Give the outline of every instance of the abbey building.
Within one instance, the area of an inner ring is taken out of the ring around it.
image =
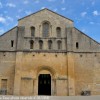
[[[21,95],[30,96],[41,95],[64,96],[90,95],[100,95],[100,43],[97,42],[73,26],[73,21],[48,9],[44,9],[25,17],[18,20],[18,25],[7,32],[0,36],[0,94],[3,95]]]

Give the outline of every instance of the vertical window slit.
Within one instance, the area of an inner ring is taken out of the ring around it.
[[[15,46],[14,45],[14,40],[11,40],[11,47]]]
[[[76,47],[78,50],[79,46],[79,43],[77,41],[76,43]]]
[[[31,36],[33,36],[34,38],[35,34],[35,27],[32,26],[31,29]]]
[[[57,36],[57,37],[61,37],[61,28],[59,27],[56,28]]]
[[[41,40],[39,40],[39,49],[41,49],[42,51],[43,47],[43,41]]]
[[[30,49],[33,49],[34,47],[34,41],[32,39],[30,42]]]
[[[62,42],[60,40],[56,43],[58,43],[58,48],[59,50],[62,49]]]
[[[52,41],[50,39],[48,42],[48,48],[51,49],[52,49]]]

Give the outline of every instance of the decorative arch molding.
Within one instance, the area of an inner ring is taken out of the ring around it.
[[[33,36],[34,38],[35,34],[35,27],[33,26],[30,27],[31,32],[31,36]]]
[[[48,49],[52,49],[53,45],[53,44],[52,40],[48,40]]]
[[[50,21],[46,20],[45,20],[41,22],[41,25],[45,23],[49,23],[47,24],[51,25]]]
[[[61,50],[62,48],[62,41],[60,40],[57,41],[58,48],[56,49]]]
[[[45,37],[47,37],[51,36],[52,30],[52,26],[50,21],[48,20],[42,20],[44,21],[40,22],[39,28],[40,34],[40,36]]]
[[[43,70],[48,70],[46,71],[50,72],[50,74],[51,74],[53,79],[55,79],[57,76],[56,72],[53,68],[46,66],[40,66],[41,67],[38,67],[37,72],[37,76],[38,78],[39,72],[41,72]]]
[[[61,37],[61,27],[57,27],[56,29],[57,37]]]
[[[43,40],[39,40],[39,49],[41,49],[42,51],[43,47]]]

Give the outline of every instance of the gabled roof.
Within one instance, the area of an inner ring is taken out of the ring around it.
[[[96,43],[100,45],[100,43],[95,40],[89,36],[87,35],[86,34],[75,27],[73,27],[84,35],[92,40]]]
[[[18,27],[16,26],[14,27],[0,35],[0,37],[4,36],[5,34]]]
[[[57,13],[49,9],[45,8],[43,9],[38,11],[29,15],[19,19],[17,20],[20,20],[30,16],[35,14],[44,10],[47,10],[60,16],[73,22],[74,21],[70,19]]]

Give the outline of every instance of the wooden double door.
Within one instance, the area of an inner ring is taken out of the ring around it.
[[[38,95],[51,95],[51,78],[50,74],[40,74],[38,78]]]

